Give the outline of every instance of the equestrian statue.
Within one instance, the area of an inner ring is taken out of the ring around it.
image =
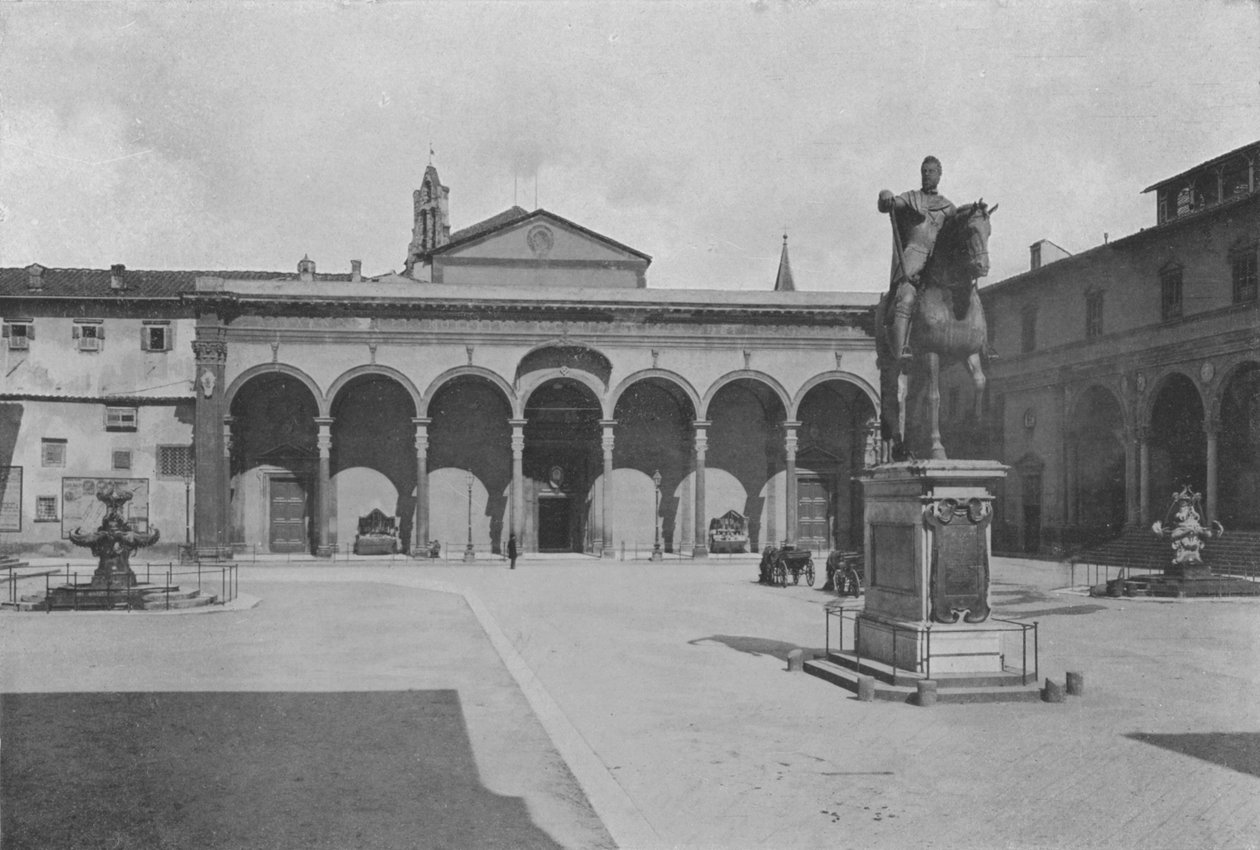
[[[989,272],[988,247],[991,217],[998,205],[988,206],[982,199],[957,208],[937,190],[943,168],[937,158],[929,155],[921,165],[921,188],[896,195],[886,189],[879,193],[878,209],[891,215],[893,235],[893,253],[889,292],[882,296],[876,310],[876,346],[880,376],[881,412],[881,463],[918,458],[946,459],[939,426],[941,365],[957,359],[965,363],[975,386],[975,416],[980,420],[985,382],[982,359],[987,353],[987,328],[976,280]]]

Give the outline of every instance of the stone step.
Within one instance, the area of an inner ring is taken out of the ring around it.
[[[22,596],[16,604],[5,603],[4,607],[24,611],[42,611],[107,610],[149,610],[153,611],[185,609],[213,605],[219,600],[216,594],[204,594],[198,590],[181,590],[179,586],[141,584],[132,586],[130,592],[115,590],[108,594],[102,591],[92,592],[87,585],[79,585],[77,593],[71,593],[68,586],[53,589],[51,603],[43,593]]]
[[[1017,702],[1035,702],[1041,700],[1041,691],[1035,682],[1025,685],[1020,683],[1020,677],[1015,675],[1014,684],[1000,685],[963,684],[959,679],[950,676],[933,680],[937,682],[937,702],[947,704],[966,703]],[[852,692],[858,693],[859,671],[826,658],[819,658],[804,662],[804,671]],[[874,699],[917,704],[917,682],[913,685],[892,684],[876,679],[874,690]]]
[[[899,687],[915,688],[926,676],[903,668],[895,668],[885,663],[868,658],[858,658],[854,652],[833,650],[827,653],[827,660],[862,675],[868,675],[883,683]],[[941,685],[956,688],[1008,687],[1016,687],[1035,682],[1036,678],[1035,671],[1029,670],[1025,681],[1021,673],[1008,670],[1003,672],[965,673],[938,673],[931,677]]]

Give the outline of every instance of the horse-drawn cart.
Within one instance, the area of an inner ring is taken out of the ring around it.
[[[780,587],[786,586],[788,576],[791,576],[793,585],[798,584],[803,574],[807,585],[812,587],[815,580],[815,571],[811,552],[786,543],[778,548],[769,545],[764,551],[760,565],[760,573],[759,582]]]

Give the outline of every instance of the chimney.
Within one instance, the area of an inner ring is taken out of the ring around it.
[[[305,282],[312,282],[314,277],[316,268],[315,262],[310,259],[308,255],[304,255],[303,259],[298,264],[298,270],[301,280]]]
[[[27,267],[28,275],[28,289],[33,292],[37,292],[43,290],[43,277],[44,267],[36,263]]]
[[[110,289],[116,291],[127,289],[126,288],[124,276],[125,272],[125,265],[121,264],[113,264],[111,268]]]
[[[1042,263],[1041,252],[1041,243],[1039,242],[1030,246],[1030,270],[1036,270],[1040,268]]]
[[[351,283],[359,283],[362,279],[361,266],[363,261],[356,259],[351,260]]]

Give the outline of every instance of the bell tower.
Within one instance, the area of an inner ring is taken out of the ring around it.
[[[420,188],[413,191],[414,216],[413,233],[405,265],[405,274],[412,276],[416,265],[422,263],[432,251],[448,242],[450,236],[449,213],[449,188],[441,184],[436,168],[430,163],[425,171]]]

